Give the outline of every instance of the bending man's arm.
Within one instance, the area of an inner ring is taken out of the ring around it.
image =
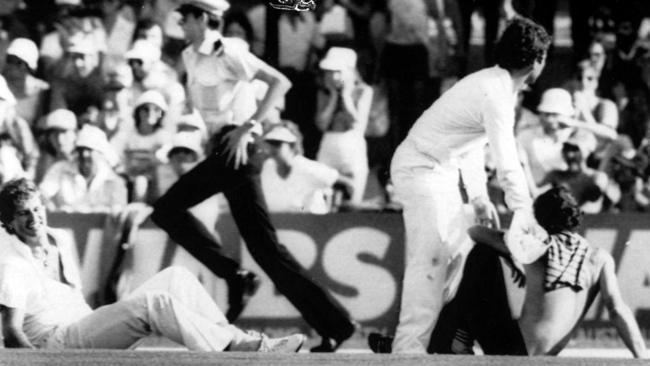
[[[637,358],[643,358],[647,357],[645,344],[638,325],[630,308],[624,302],[621,295],[615,271],[615,265],[612,256],[603,252],[606,257],[600,276],[600,284],[603,301],[609,311],[611,320],[626,346],[633,354]]]
[[[0,305],[2,317],[2,333],[4,340],[5,347],[10,348],[36,348],[31,343],[22,329],[25,313],[23,309],[11,308]]]

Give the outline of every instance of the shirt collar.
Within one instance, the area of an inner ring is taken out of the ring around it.
[[[211,55],[214,51],[214,43],[219,40],[223,37],[219,31],[210,30],[205,33],[204,41],[203,41],[196,51],[200,54],[205,55]]]

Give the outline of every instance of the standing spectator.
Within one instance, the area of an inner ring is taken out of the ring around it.
[[[352,20],[348,13],[347,8],[339,4],[334,0],[323,0],[319,5],[317,9],[319,21],[319,31],[325,41],[325,48],[337,46],[342,47],[353,47],[354,31]]]
[[[105,135],[98,127],[88,125],[80,130],[75,143],[75,149],[74,160],[55,163],[47,172],[41,183],[40,187],[49,209],[53,210],[71,212],[112,212],[123,208],[127,203],[127,189],[124,180],[113,171],[106,158],[110,155],[110,147]]]
[[[333,351],[354,333],[355,327],[344,309],[323,289],[314,283],[286,249],[279,242],[264,203],[264,197],[259,184],[258,145],[250,144],[258,124],[290,87],[290,83],[279,72],[220,34],[218,30],[229,3],[224,0],[185,0],[178,10],[182,17],[180,23],[190,44],[183,55],[188,73],[188,87],[193,102],[210,100],[211,104],[195,103],[205,120],[209,120],[215,101],[227,96],[237,97],[233,90],[239,83],[259,79],[269,85],[267,93],[257,108],[245,119],[236,119],[232,115],[213,138],[214,148],[206,159],[179,179],[155,204],[152,216],[153,221],[166,231],[173,240],[184,247],[218,276],[223,278],[228,282],[229,300],[228,319],[236,319],[245,306],[246,298],[254,293],[259,280],[250,272],[241,269],[239,263],[223,255],[217,242],[187,210],[191,207],[220,192],[224,193],[230,206],[231,213],[252,256],[266,272],[278,289],[303,315],[305,319],[323,338],[323,343],[313,351]],[[223,127],[229,123],[235,126]]]
[[[52,165],[61,161],[67,161],[71,160],[75,145],[77,126],[77,120],[75,115],[70,110],[58,109],[45,116],[42,120],[42,124],[39,128],[41,132],[42,140],[40,141],[41,151],[37,164],[35,178],[35,183],[40,183],[46,173]]]
[[[40,50],[41,60],[46,79],[49,81],[52,75],[56,76],[61,73],[60,68],[65,68],[65,64],[60,66],[60,61],[64,58],[66,50],[70,47],[70,43],[74,38],[81,37],[90,39],[90,42],[98,53],[106,51],[106,34],[100,19],[90,15],[83,6],[81,0],[55,0],[56,6],[56,12],[53,16],[54,30],[43,37],[40,44]]]
[[[598,75],[596,70],[591,65],[589,61],[585,60],[578,64],[578,81],[577,88],[573,94],[574,105],[577,113],[577,119],[584,122],[592,127],[592,131],[597,139],[597,144],[596,149],[589,157],[588,164],[595,169],[598,166],[607,147],[617,136],[616,130],[619,122],[619,112],[614,102],[608,99],[602,98],[597,95],[598,83]]]
[[[163,125],[163,120],[168,108],[163,96],[155,90],[145,92],[138,98],[133,115],[134,129],[126,139],[123,151],[123,163],[128,177],[133,186],[132,201],[142,201],[151,202],[153,193],[157,191],[155,184],[155,171],[161,162],[157,155],[158,151],[172,140],[169,129]]]
[[[292,82],[292,88],[287,92],[285,108],[282,117],[298,124],[304,137],[305,156],[309,158],[315,158],[321,136],[313,121],[316,108],[316,94],[317,86],[313,68],[315,57],[324,47],[324,40],[318,30],[318,23],[313,12],[293,12],[276,10],[264,5],[259,5],[249,9],[248,16],[254,30],[255,40],[251,48],[256,55],[263,56],[272,66],[276,66]]]
[[[367,145],[364,135],[368,121],[373,94],[372,88],[361,80],[356,67],[357,55],[352,49],[346,48],[333,47],[328,52],[326,56],[319,64],[324,73],[324,83],[325,89],[318,92],[318,109],[316,117],[316,124],[323,134],[317,157],[318,161],[334,168],[342,175],[350,177],[354,182],[354,192],[350,201],[354,204],[360,203],[363,199],[368,173]]]
[[[334,169],[324,164],[305,158],[302,154],[301,137],[296,125],[287,122],[274,126],[264,136],[265,142],[268,146],[270,158],[264,162],[261,174],[262,189],[270,212],[291,212],[321,214],[328,213],[333,208],[331,204],[333,187],[338,183],[343,187],[353,191],[352,180],[340,174]]]
[[[100,0],[99,6],[101,11],[103,28],[106,34],[106,51],[103,65],[107,70],[124,61],[124,55],[129,49],[136,29],[135,12],[131,6],[126,4],[126,0]]]
[[[99,49],[92,38],[79,34],[70,40],[62,63],[63,67],[52,82],[52,96],[50,110],[61,108],[71,110],[75,115],[80,116],[88,111],[91,107],[98,108],[103,100],[104,90],[104,79],[101,73]]]
[[[35,128],[36,121],[47,112],[50,85],[44,81],[33,76],[37,68],[39,55],[37,45],[32,41],[25,38],[17,38],[11,42],[7,50],[7,55],[3,74],[12,92],[17,99],[16,110],[17,115],[27,121],[32,128]]]
[[[39,154],[39,150],[29,124],[23,119],[17,116],[15,108],[16,104],[16,100],[14,96],[11,92],[4,78],[0,75],[0,144],[5,149],[3,157],[6,157],[7,152],[11,151],[11,155],[15,156],[19,161],[22,172],[20,176],[24,173],[27,177],[32,178],[35,173],[35,169]]]

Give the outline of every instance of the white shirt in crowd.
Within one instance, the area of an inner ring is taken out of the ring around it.
[[[72,323],[91,313],[91,309],[85,301],[81,289],[81,281],[78,270],[78,265],[73,257],[71,249],[62,241],[54,241],[59,254],[62,268],[63,282],[54,280],[47,275],[42,265],[36,261],[28,247],[19,241],[16,237],[5,233],[0,248],[0,304],[7,307],[25,309],[25,319],[23,325],[23,329],[30,342],[39,348],[47,346],[48,342],[52,341],[57,329],[61,327]]]
[[[514,134],[515,106],[517,91],[513,89],[513,82],[507,70],[495,66],[471,74],[457,83],[437,100],[416,122],[401,147],[411,158],[399,160],[404,164],[414,167],[420,166],[433,168],[436,164],[451,165],[461,169],[470,199],[480,196],[487,197],[486,178],[484,167],[484,145],[489,142],[490,150],[496,162],[499,183],[506,193],[506,202],[511,209],[530,208],[532,204],[525,177],[518,156]]]
[[[48,171],[39,187],[48,202],[48,208],[71,212],[107,212],[127,205],[127,189],[124,180],[120,177],[106,164],[100,164],[94,179],[88,184],[85,179],[79,172],[75,162],[67,161],[61,161],[53,165]]]
[[[329,213],[329,208],[325,198],[328,192],[336,181],[339,175],[336,170],[318,162],[306,158],[302,156],[296,156],[292,166],[291,172],[286,178],[282,178],[277,172],[277,163],[272,159],[267,160],[263,166],[261,174],[262,189],[266,199],[267,206],[270,212],[295,212],[321,214]]]

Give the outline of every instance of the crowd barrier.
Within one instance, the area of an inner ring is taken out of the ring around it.
[[[403,245],[404,231],[401,215],[397,213],[361,213],[342,213],[320,216],[293,214],[276,214],[272,218],[278,229],[279,238],[314,279],[329,290],[364,327],[390,331],[396,326],[404,258]],[[603,215],[586,216],[582,232],[591,243],[612,253],[615,259],[623,296],[634,312],[643,329],[650,330],[650,216],[641,214]],[[185,251],[168,240],[167,235],[148,220],[137,233],[125,255],[122,270],[122,288],[133,288],[161,269],[173,264],[185,266],[197,275],[220,306],[227,307],[225,283],[214,276]],[[74,242],[81,265],[85,296],[95,306],[99,304],[103,287],[118,249],[109,241],[115,234],[110,234],[111,220],[110,216],[52,213],[49,221],[59,234]],[[240,238],[232,220],[228,215],[222,215],[217,224],[217,230],[226,253],[240,260],[244,268],[251,269],[262,276],[262,285],[242,315],[242,323],[263,326],[304,326],[298,312],[275,289],[273,285],[251,258]],[[598,299],[587,315],[581,330],[592,332],[606,329],[607,313]],[[511,303],[515,304],[521,301],[522,291],[509,285]]]

